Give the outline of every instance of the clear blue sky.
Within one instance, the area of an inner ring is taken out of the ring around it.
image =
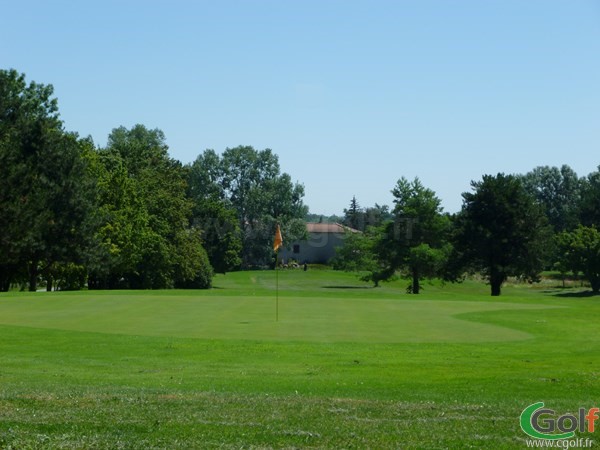
[[[600,0],[362,1],[305,0],[253,1],[125,1],[18,1],[0,0],[0,68],[15,68],[37,82],[53,84],[66,128],[92,137],[102,146],[113,127],[141,124],[165,131],[172,156],[187,164],[208,147],[221,152],[227,147],[251,145],[258,149],[270,148],[279,155],[282,169],[306,186],[306,202],[313,213],[341,213],[354,194],[362,206],[392,203],[390,191],[400,177],[420,177],[423,183],[437,192],[448,212],[460,210],[461,193],[470,189],[470,181],[488,173],[524,173],[537,166],[569,164],[580,176],[596,170],[600,160]]]

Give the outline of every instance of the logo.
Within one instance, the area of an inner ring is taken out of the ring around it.
[[[571,414],[566,414],[556,417],[555,411],[548,408],[544,408],[544,402],[540,402],[530,405],[524,409],[520,416],[520,425],[522,430],[532,438],[550,440],[555,440],[570,439],[574,437],[576,431],[592,433],[595,431],[596,420],[599,419],[600,408],[591,408],[587,410],[584,408],[580,408],[577,415]]]

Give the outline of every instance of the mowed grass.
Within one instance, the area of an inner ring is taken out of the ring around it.
[[[275,280],[273,272],[242,272],[217,277],[212,291],[13,293],[0,295],[0,448],[524,448],[526,435],[519,428],[518,416],[528,404],[541,401],[561,414],[599,405],[600,345],[598,338],[600,312],[599,299],[547,286],[514,285],[506,287],[501,298],[492,299],[485,284],[472,282],[455,285],[430,284],[419,297],[403,293],[407,282],[401,281],[370,289],[351,274],[311,270],[280,272],[279,321],[275,322]]]

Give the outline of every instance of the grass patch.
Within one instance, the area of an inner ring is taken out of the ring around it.
[[[280,272],[280,322],[274,320],[274,278],[272,272],[243,272],[216,277],[217,290],[205,291],[38,293],[9,293],[0,295],[0,448],[238,448],[243,447],[386,448],[523,448],[525,436],[517,425],[520,412],[528,405],[540,400],[560,414],[598,405],[599,345],[595,339],[600,313],[597,297],[558,297],[566,291],[517,285],[506,288],[501,298],[491,300],[487,286],[474,282],[452,285],[428,284],[422,296],[405,295],[403,280],[375,289],[347,289],[364,286],[350,274],[311,270]]]
[[[190,337],[205,339],[231,339],[235,340],[380,343],[423,342],[494,342],[529,339],[531,335],[522,331],[490,324],[461,320],[459,315],[474,312],[544,309],[550,306],[509,303],[425,300],[370,299],[334,297],[309,297],[283,296],[279,301],[279,320],[275,322],[275,302],[272,295],[243,296],[224,296],[170,295],[169,290],[162,293],[132,296],[125,293],[98,296],[91,292],[81,295],[56,296],[52,297],[37,294],[1,302],[2,324],[76,331],[146,336]]]

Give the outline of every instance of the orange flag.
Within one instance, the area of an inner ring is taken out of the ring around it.
[[[280,227],[278,223],[276,230],[273,246],[274,251],[277,252],[280,247],[282,246],[283,242]]]

